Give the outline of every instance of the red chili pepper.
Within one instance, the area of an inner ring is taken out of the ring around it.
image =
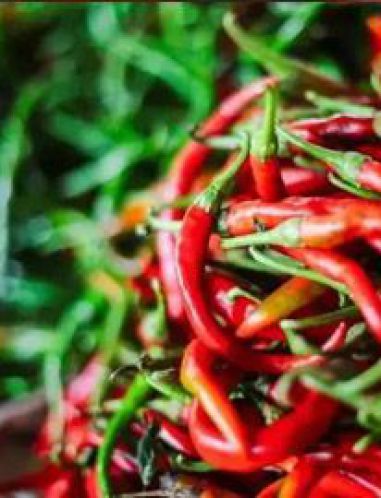
[[[314,197],[306,198],[290,197],[278,203],[266,203],[256,200],[233,204],[223,218],[220,224],[222,229],[232,235],[247,235],[255,231],[257,221],[268,227],[274,227],[292,218],[303,218],[303,222],[308,217],[316,216],[319,230],[325,230],[322,216],[327,215],[327,220],[337,220],[339,215],[338,226],[332,225],[334,237],[340,236],[345,241],[359,235],[363,235],[367,243],[377,250],[381,250],[381,243],[380,236],[372,233],[378,229],[377,221],[381,215],[381,207],[378,202],[352,198]],[[282,236],[281,240],[286,241]]]
[[[280,165],[277,156],[277,140],[275,128],[276,122],[277,92],[273,86],[267,89],[265,96],[265,106],[263,127],[259,135],[256,133],[252,135],[250,154],[251,167],[255,182],[256,190],[260,198],[266,201],[275,201],[285,196],[285,190],[281,175]]]
[[[280,319],[288,317],[297,310],[314,301],[326,291],[325,287],[317,283],[301,277],[292,277],[268,296],[262,302],[253,313],[246,317],[239,326],[236,332],[237,336],[243,338],[255,337],[259,331],[277,323]]]
[[[352,298],[361,311],[371,331],[378,342],[381,342],[381,300],[374,286],[360,265],[351,259],[337,252],[331,250],[311,249],[304,249],[284,248],[283,250],[288,254],[301,261],[308,266],[326,276],[346,285]]]
[[[370,143],[368,144],[361,144],[356,147],[357,151],[369,156],[378,161],[381,161],[381,147],[379,143],[374,144]]]
[[[248,472],[266,465],[273,464],[282,459],[286,458],[287,454],[301,451],[305,447],[317,440],[330,424],[337,411],[337,402],[317,393],[309,392],[290,414],[285,415],[269,427],[263,427],[258,414],[250,410],[250,424],[238,412],[229,399],[226,390],[238,380],[234,373],[224,370],[216,370],[216,357],[196,339],[188,346],[184,355],[181,368],[181,380],[185,387],[193,393],[198,401],[194,402],[189,421],[191,436],[197,450],[204,459],[212,465],[220,469]],[[246,432],[248,427],[252,427],[250,433]],[[313,427],[313,431],[307,429]]]
[[[325,171],[318,171],[296,167],[288,162],[282,161],[282,159],[278,158],[282,183],[284,187],[285,193],[289,196],[315,194],[327,191],[333,187],[329,182]],[[237,191],[251,199],[257,197],[257,193],[255,185],[252,181],[252,173],[249,159],[243,165],[237,176]]]
[[[372,140],[375,136],[374,121],[373,117],[356,116],[341,114],[322,118],[315,118],[295,121],[287,124],[287,128],[306,140],[316,143],[320,143],[328,139],[339,139],[354,142],[364,142],[368,140]],[[300,145],[294,144],[298,147]]]
[[[198,455],[187,431],[182,427],[173,422],[157,411],[151,409],[147,409],[144,414],[144,417],[148,424],[152,424],[153,423],[159,426],[160,430],[158,436],[167,444],[178,451],[192,458],[197,458]]]
[[[368,18],[367,23],[368,30],[369,32],[372,51],[372,66],[376,64],[380,61],[381,51],[381,16],[375,15]]]
[[[349,472],[339,471],[335,471],[333,470],[324,476],[317,484],[310,494],[309,498],[378,498],[381,496],[380,487],[380,482],[373,484],[371,479],[365,479]]]
[[[342,152],[322,147],[304,140],[296,135],[290,133],[283,129],[279,129],[280,136],[303,150],[314,157],[324,162],[332,170],[348,182],[362,187],[369,190],[373,190],[377,192],[381,192],[381,163],[369,157],[358,152]]]
[[[283,480],[283,478],[282,478],[269,485],[258,494],[257,493],[256,498],[279,498],[279,493],[282,488]]]
[[[380,218],[379,215],[373,217],[372,213],[364,213],[353,210],[342,213],[316,216],[311,216],[292,218],[279,224],[278,226],[269,231],[259,232],[255,234],[232,238],[224,239],[222,246],[227,249],[246,246],[271,244],[276,245],[282,245],[288,247],[325,248],[329,248],[344,244],[361,237],[365,238],[373,236],[381,236]]]
[[[326,172],[321,172],[310,169],[306,169],[294,167],[282,167],[281,174],[282,179],[286,192],[288,196],[293,196],[317,194],[317,193],[326,191],[330,188],[330,184],[325,173]]]
[[[208,188],[187,211],[184,217],[178,240],[176,263],[181,291],[186,311],[193,330],[203,343],[213,351],[245,370],[250,371],[269,373],[278,373],[286,371],[295,366],[304,364],[306,359],[282,354],[262,354],[252,351],[237,343],[235,339],[227,334],[216,321],[207,305],[203,282],[203,271],[206,260],[209,239],[215,219],[214,209],[218,206],[222,188],[225,187],[241,164],[246,154],[246,150],[236,160],[230,169],[224,171]]]
[[[190,192],[193,183],[212,150],[200,142],[190,141],[177,155],[172,166],[170,178],[166,186],[164,194],[166,202],[173,202],[177,197],[185,195]],[[245,108],[251,101],[260,97],[268,87],[276,83],[276,78],[269,77],[258,80],[238,91],[221,103],[217,110],[202,126],[198,132],[203,136],[220,135],[227,128],[237,120]],[[184,309],[175,268],[173,263],[175,259],[175,239],[173,234],[161,230],[157,235],[157,249],[160,265],[163,285],[165,290],[169,317],[173,320],[183,322],[184,316]],[[168,220],[177,219],[179,215],[178,209],[169,209],[163,212],[162,217]]]
[[[232,298],[230,293],[237,288],[237,282],[224,273],[215,271],[210,271],[206,273],[206,283],[210,300],[213,307],[231,326],[239,327],[243,321],[253,312],[257,309],[259,301],[257,302],[242,295]],[[264,339],[279,340],[284,341],[284,335],[282,329],[277,325],[263,329],[259,332],[257,337]]]
[[[198,340],[194,340],[187,348],[183,357],[180,376],[182,384],[199,399],[205,410],[231,446],[235,454],[241,457],[246,458],[248,451],[247,441],[248,435],[248,430],[244,423],[240,420],[240,416],[229,399],[226,391],[223,387],[216,374],[213,370],[217,357],[212,353]]]
[[[285,415],[269,426],[263,427],[259,419],[251,412],[250,418],[245,421],[251,429],[249,442],[251,450],[247,459],[236,453],[234,446],[222,436],[210,420],[199,402],[194,402],[189,423],[191,436],[197,450],[204,459],[217,469],[238,472],[251,472],[265,466],[277,464],[291,455],[302,452],[305,448],[317,441],[327,430],[337,414],[338,406],[336,402],[322,395],[311,392],[297,405],[293,411]]]

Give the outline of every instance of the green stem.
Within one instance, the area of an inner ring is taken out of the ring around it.
[[[328,176],[329,181],[338,188],[354,195],[361,198],[373,200],[381,200],[381,195],[377,193],[370,190],[365,189],[341,179],[336,176],[332,173],[329,173]]]
[[[103,372],[101,378],[98,383],[93,399],[92,406],[93,410],[99,410],[101,401],[107,389],[108,379],[110,372],[110,363],[116,350],[119,337],[126,317],[129,313],[132,303],[133,297],[129,290],[125,291],[121,289],[120,294],[111,304],[109,313],[107,315],[102,338],[102,342],[100,345],[100,350],[103,367]]]
[[[215,469],[207,463],[203,461],[198,460],[192,460],[186,459],[182,454],[178,454],[171,459],[173,466],[179,470],[188,472],[192,472],[201,473],[210,472]]]
[[[179,384],[175,384],[171,382],[164,381],[160,372],[152,372],[152,373],[144,371],[143,373],[146,381],[153,389],[162,394],[170,399],[177,401],[182,404],[189,404],[192,398]]]
[[[229,301],[233,301],[240,297],[243,297],[252,301],[257,304],[261,302],[260,301],[259,299],[249,292],[239,287],[233,287],[227,292],[226,296]]]
[[[381,359],[364,372],[349,380],[336,382],[323,379],[314,374],[302,374],[302,381],[309,387],[323,393],[348,405],[358,410],[361,409],[369,409],[370,400],[363,393],[363,392],[381,381]]]
[[[340,389],[348,395],[358,393],[367,389],[380,382],[381,380],[381,360],[380,360],[362,373],[350,380],[346,381],[340,383]]]
[[[249,145],[249,141],[247,133],[242,133],[240,143],[240,149],[230,166],[219,174],[213,181],[198,197],[195,201],[195,205],[196,205],[208,212],[214,211],[219,204],[223,192],[232,180],[244,162],[248,154]]]
[[[232,250],[227,252],[224,257],[224,259],[216,260],[216,263],[225,264],[229,266],[234,268],[247,270],[257,272],[261,272],[273,274],[278,274],[278,272],[269,268],[269,267],[259,263],[254,262],[253,260],[248,258],[244,256],[241,251],[236,251]]]
[[[301,377],[302,382],[308,387],[312,389],[322,393],[343,403],[355,409],[359,408],[362,402],[361,396],[357,395],[349,395],[341,389],[341,382],[330,382],[326,380],[319,378],[315,375],[309,374],[303,374]]]
[[[109,474],[109,466],[114,446],[120,431],[124,427],[131,421],[140,407],[144,404],[151,392],[151,388],[144,375],[138,374],[129,387],[122,401],[120,408],[113,416],[107,425],[102,445],[100,446],[97,457],[97,474],[98,484],[102,494],[102,498],[112,498],[113,496]]]
[[[369,447],[380,439],[380,434],[368,433],[356,441],[357,442],[353,445],[352,450],[355,453],[360,454],[366,451]]]
[[[154,230],[158,230],[174,232],[179,232],[181,228],[182,224],[182,222],[181,221],[164,219],[160,217],[152,215],[150,215],[148,219],[148,223],[150,228]]]
[[[281,138],[295,145],[314,157],[334,167],[338,174],[350,182],[355,183],[360,168],[367,159],[367,156],[359,153],[350,151],[346,152],[335,151],[309,142],[296,135],[289,132],[283,128],[278,127],[278,133]]]
[[[296,247],[300,245],[300,238],[299,233],[300,224],[302,220],[299,218],[293,218],[288,220],[287,220],[271,230],[230,238],[226,238],[222,240],[222,248],[227,249],[238,248],[248,246],[258,246],[270,244],[277,244],[289,247]]]
[[[282,327],[284,331],[288,344],[292,353],[298,355],[320,354],[322,352],[318,348],[311,345],[305,338],[298,335],[295,330],[290,327]]]
[[[280,323],[282,329],[286,329],[301,330],[312,327],[316,327],[324,325],[338,321],[345,318],[356,318],[360,315],[358,309],[354,306],[350,306],[331,312],[322,314],[300,319],[292,319],[282,320]]]
[[[376,109],[370,106],[363,105],[359,104],[355,104],[349,101],[340,99],[332,98],[320,95],[315,92],[311,91],[307,91],[305,95],[306,99],[312,103],[317,107],[325,111],[332,112],[338,112],[343,113],[354,114],[360,116],[368,117],[372,117],[376,114]]]
[[[271,157],[277,154],[278,145],[277,141],[276,128],[278,97],[278,93],[276,87],[269,87],[265,94],[265,103],[263,127],[259,134],[254,135],[251,146],[251,152],[263,162],[264,162]]]
[[[43,368],[44,383],[48,402],[55,417],[52,432],[52,438],[54,442],[52,456],[57,457],[62,441],[64,425],[63,398],[64,366],[66,357],[76,333],[80,327],[89,322],[94,315],[101,302],[102,298],[99,294],[92,291],[88,291],[85,296],[74,303],[63,316],[57,328],[57,338],[52,350],[48,351],[45,358]]]
[[[342,284],[328,278],[315,271],[290,265],[285,264],[266,255],[262,252],[257,250],[253,247],[249,247],[249,251],[253,258],[260,263],[269,267],[273,270],[275,270],[281,273],[294,275],[303,277],[330,287],[343,294],[348,295],[347,287]]]

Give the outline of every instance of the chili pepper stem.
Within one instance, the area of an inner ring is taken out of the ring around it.
[[[119,409],[112,417],[107,426],[103,442],[99,450],[97,457],[97,475],[99,487],[102,493],[102,498],[112,498],[113,496],[109,474],[109,465],[115,443],[121,428],[129,422],[134,416],[139,407],[145,402],[151,391],[151,388],[144,375],[138,374],[129,387],[122,401]]]
[[[224,191],[228,186],[230,182],[238,171],[246,158],[248,153],[249,142],[247,133],[242,133],[240,143],[241,141],[241,147],[234,160],[229,167],[229,168],[219,174],[213,181],[196,199],[194,204],[205,210],[207,212],[214,211],[221,197],[224,193]]]
[[[303,329],[325,325],[330,323],[338,321],[344,318],[355,318],[359,316],[359,312],[356,306],[349,306],[344,308],[331,312],[300,319],[287,319],[281,321],[280,324],[283,329],[303,330]]]
[[[278,244],[290,247],[296,247],[300,245],[299,228],[302,220],[299,218],[293,218],[284,222],[277,227],[271,230],[232,238],[226,238],[222,240],[222,247],[225,249],[230,249],[248,246],[254,246],[272,244]]]
[[[376,114],[376,109],[370,106],[358,104],[355,104],[347,100],[332,98],[321,95],[313,91],[305,91],[305,97],[308,101],[312,103],[317,107],[325,111],[348,113],[354,114],[358,116],[372,117]]]
[[[254,154],[260,161],[264,162],[270,157],[275,156],[277,152],[277,145],[276,124],[278,101],[278,93],[276,87],[269,87],[265,94],[265,109],[263,126],[259,134],[254,134],[251,141],[250,153]]]
[[[369,157],[354,151],[343,152],[332,150],[309,142],[296,135],[289,132],[283,128],[278,127],[278,133],[280,137],[286,141],[290,142],[303,150],[315,158],[332,165],[339,174],[344,178],[353,183],[356,183],[358,174],[360,168]]]
[[[340,293],[346,295],[350,294],[346,286],[331,279],[317,272],[301,267],[286,265],[274,260],[273,258],[267,256],[262,252],[257,250],[253,247],[249,247],[249,252],[254,259],[258,262],[282,273],[303,277],[331,287]]]

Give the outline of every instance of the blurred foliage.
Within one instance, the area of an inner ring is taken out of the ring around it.
[[[26,3],[5,3],[0,6],[0,233],[1,310],[0,355],[3,360],[1,369],[0,396],[21,396],[41,383],[42,363],[50,368],[56,358],[65,359],[65,376],[74,364],[102,343],[102,323],[107,321],[108,311],[104,301],[89,296],[89,275],[101,270],[121,282],[135,262],[121,256],[107,237],[103,228],[131,196],[144,189],[166,172],[171,157],[188,135],[190,129],[206,116],[218,99],[235,87],[262,73],[246,54],[239,54],[221,28],[222,15],[231,7],[237,11],[243,24],[256,30],[276,50],[307,58],[328,73],[357,80],[366,78],[367,60],[364,19],[377,5],[334,6],[325,2],[215,3],[210,5],[184,2],[154,3],[101,3],[71,4],[30,2]],[[63,343],[63,330],[68,336]]]

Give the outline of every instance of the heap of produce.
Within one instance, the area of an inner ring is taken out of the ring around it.
[[[132,198],[108,229],[108,238],[130,233],[137,237],[135,253],[123,278],[114,268],[89,271],[87,293],[64,312],[59,325],[61,345],[44,365],[52,393],[49,413],[34,445],[43,469],[1,486],[1,491],[35,489],[48,498],[174,497],[183,498],[368,498],[381,496],[381,266],[381,113],[380,76],[381,32],[379,20],[373,19],[374,54],[372,85],[367,91],[322,75],[317,69],[269,50],[264,43],[247,33],[232,14],[225,14],[224,27],[236,44],[268,69],[268,74],[238,89],[223,99],[206,120],[194,128],[186,144],[175,154],[169,174],[142,196]],[[109,306],[100,348],[64,388],[59,384],[60,369],[76,332],[94,326],[103,307]],[[89,231],[101,259],[109,250]],[[121,346],[120,333],[128,329],[128,338]]]

